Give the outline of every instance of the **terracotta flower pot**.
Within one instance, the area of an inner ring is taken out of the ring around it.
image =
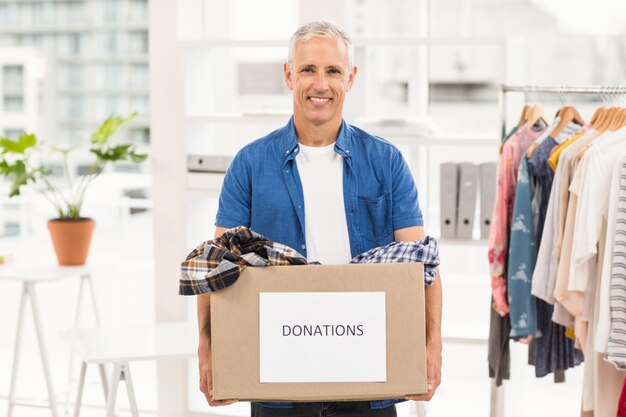
[[[59,265],[82,265],[86,263],[87,258],[95,225],[95,220],[87,218],[75,219],[53,219],[48,221],[48,226]]]

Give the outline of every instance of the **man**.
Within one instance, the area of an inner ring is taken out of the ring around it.
[[[344,99],[354,82],[357,70],[353,63],[353,46],[349,35],[334,23],[321,21],[309,23],[298,29],[291,38],[288,62],[284,64],[284,79],[293,94],[293,116],[287,125],[244,147],[236,156],[224,179],[216,222],[216,238],[229,228],[241,225],[246,226],[272,240],[292,247],[312,261],[319,261],[323,264],[348,263],[353,256],[393,241],[415,241],[425,236],[415,185],[404,159],[393,145],[345,123],[342,118]],[[396,416],[395,404],[401,400],[365,402],[309,403],[252,403],[252,416],[299,416],[324,414],[332,411],[336,415],[383,416]],[[441,349],[440,321],[441,315],[441,282],[436,278],[435,284],[426,288],[427,372],[429,394],[406,396],[410,400],[429,401],[440,383]],[[209,303],[209,295],[201,295],[198,299],[200,389],[211,406],[226,405],[235,401],[217,401],[212,399]]]

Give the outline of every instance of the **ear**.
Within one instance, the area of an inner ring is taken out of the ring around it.
[[[284,63],[284,67],[283,69],[284,73],[284,77],[287,88],[291,91],[293,90],[293,86],[292,73],[289,66],[289,63]]]
[[[349,74],[346,90],[346,92],[350,91],[354,82],[357,72],[357,68],[358,67],[354,66],[353,67]]]

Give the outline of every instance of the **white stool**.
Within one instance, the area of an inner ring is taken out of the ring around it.
[[[99,325],[99,317],[91,274],[92,268],[88,266],[60,266],[46,262],[36,263],[17,262],[13,264],[5,265],[0,268],[0,280],[21,282],[22,287],[11,377],[7,416],[12,417],[15,405],[28,406],[42,406],[33,403],[17,399],[15,395],[19,370],[20,355],[22,351],[22,333],[25,323],[26,307],[30,299],[32,311],[32,316],[36,332],[48,396],[48,401],[46,405],[51,411],[53,417],[58,417],[56,397],[53,387],[40,310],[36,289],[37,285],[44,283],[51,283],[66,279],[80,277],[80,283],[77,308],[75,314],[74,326],[78,326],[84,287],[88,284],[90,288],[90,294],[94,312],[96,324]]]
[[[102,371],[104,364],[111,363],[113,367],[108,390],[105,378],[101,372],[103,387],[106,398],[106,416],[110,417],[114,415],[118,386],[120,381],[125,381],[131,412],[134,417],[138,417],[138,412],[130,369],[129,362],[135,361],[184,358],[191,358],[197,356],[198,336],[197,326],[191,323],[162,323],[153,325],[121,327],[78,329],[63,331],[61,336],[74,352],[82,359],[74,417],[79,417],[86,372],[87,364],[99,364]]]

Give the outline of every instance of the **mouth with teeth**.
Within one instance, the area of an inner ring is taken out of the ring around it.
[[[330,102],[331,100],[331,98],[323,97],[317,97],[309,96],[309,100],[313,102],[314,103],[324,104]]]

